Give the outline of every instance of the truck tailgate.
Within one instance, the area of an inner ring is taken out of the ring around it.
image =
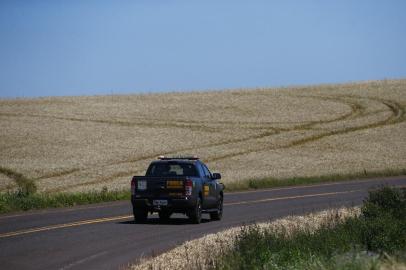
[[[167,197],[180,197],[184,195],[184,189],[185,177],[135,177],[136,183],[136,193],[144,197],[164,198]]]

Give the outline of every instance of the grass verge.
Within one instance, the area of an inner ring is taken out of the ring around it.
[[[252,179],[244,181],[238,182],[233,182],[226,185],[226,191],[228,192],[250,190],[269,188],[292,186],[313,184],[333,182],[344,181],[349,181],[357,179],[364,179],[376,177],[395,176],[406,175],[406,169],[400,169],[396,170],[388,170],[372,172],[368,172],[366,171],[358,173],[350,174],[336,174],[320,176],[306,177],[296,177],[279,179],[277,178],[270,178]]]
[[[396,263],[406,263],[406,189],[400,189],[385,187],[379,190],[370,192],[361,209],[361,215],[343,220],[333,218],[315,231],[301,230],[290,234],[285,231],[277,231],[270,228],[264,230],[256,225],[243,227],[236,237],[234,248],[212,263],[210,269],[379,269],[384,265]]]
[[[4,193],[0,194],[0,213],[5,213],[30,210],[33,209],[54,208],[88,204],[124,200],[130,200],[130,191],[108,191],[104,189],[99,192],[73,193],[66,193],[44,194],[40,193],[25,195],[17,192],[11,193]]]
[[[14,212],[36,209],[64,207],[88,204],[121,200],[129,200],[131,196],[130,189],[126,190],[108,191],[106,187],[101,191],[97,191],[81,193],[36,193],[37,188],[33,180],[27,178],[20,174],[6,168],[0,167],[0,172],[16,180],[18,187],[17,191],[13,192],[0,193],[0,214]],[[379,172],[364,172],[356,174],[330,175],[311,177],[297,177],[282,179],[269,178],[255,179],[234,183],[226,184],[226,192],[260,189],[268,188],[292,186],[304,185],[331,182],[346,181],[357,179],[376,177],[391,176],[406,175],[406,168],[399,170],[387,170]]]

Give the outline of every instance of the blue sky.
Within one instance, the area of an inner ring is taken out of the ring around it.
[[[151,1],[89,1],[69,0],[64,1],[0,0],[0,97],[19,97],[110,94],[167,91],[181,91],[249,87],[263,87],[301,85],[406,77],[406,1],[361,1],[348,0],[326,1],[222,1],[218,0],[192,1],[161,0]]]

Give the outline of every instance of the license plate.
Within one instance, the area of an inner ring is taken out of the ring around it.
[[[168,201],[166,200],[153,200],[153,205],[156,206],[166,206],[168,205]]]

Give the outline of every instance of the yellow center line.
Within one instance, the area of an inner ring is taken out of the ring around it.
[[[53,225],[23,230],[5,233],[0,234],[0,238],[4,238],[21,235],[44,231],[60,229],[64,228],[80,226],[89,224],[93,224],[126,219],[133,218],[133,215],[122,215],[124,216],[119,216],[103,218],[86,220],[69,223]],[[328,196],[340,194],[351,193],[365,191],[364,189],[356,189],[358,190],[353,190],[336,192],[332,192],[312,194],[291,196],[271,198],[256,200],[246,201],[242,201],[231,203],[224,203],[225,206],[239,205],[261,203],[282,200],[294,199],[314,197]],[[406,186],[400,186],[401,188]]]
[[[131,215],[126,215],[124,216],[120,216],[103,218],[87,220],[79,221],[70,223],[53,225],[35,228],[17,231],[0,234],[0,238],[12,237],[13,236],[21,235],[38,232],[59,229],[63,228],[79,226],[88,224],[92,224],[119,220],[131,218],[134,217]]]
[[[400,179],[398,178],[404,179],[403,175],[399,176],[397,176],[389,177],[384,179],[380,178],[364,179],[355,180],[339,181],[335,182],[319,183],[303,185],[290,186],[284,187],[280,187],[268,188],[252,190],[244,191],[238,191],[226,193],[230,195],[238,194],[253,193],[262,192],[275,191],[282,190],[303,189],[319,187],[331,186],[335,186],[344,184],[348,184],[350,185],[364,183],[369,182],[386,181],[384,182],[391,181],[395,181]]]
[[[340,194],[351,193],[357,192],[364,191],[363,189],[359,189],[357,190],[353,190],[337,192],[319,193],[315,194],[301,195],[282,197],[271,198],[256,200],[246,201],[242,201],[231,203],[225,203],[224,205],[228,206],[235,205],[251,204],[267,202],[281,200],[295,199],[302,198],[314,197],[327,196]]]
[[[39,215],[45,214],[60,213],[76,211],[87,210],[91,209],[104,208],[107,206],[115,206],[122,202],[119,201],[118,202],[114,202],[110,204],[102,203],[99,205],[82,205],[69,208],[51,209],[37,210],[33,210],[33,212],[27,212],[23,213],[15,214],[0,216],[0,220],[5,219],[17,217]]]
[[[335,192],[319,193],[305,195],[301,195],[282,197],[270,198],[257,200],[243,201],[236,202],[232,203],[226,203],[223,205],[229,206],[236,205],[251,204],[267,202],[280,200],[295,199],[301,198],[316,197],[327,196],[341,194],[359,192],[364,191],[368,191],[364,189],[355,189],[357,190],[352,190]],[[397,188],[406,188],[406,185],[398,185]],[[372,189],[368,189],[371,190],[378,190],[378,188],[374,188]]]
[[[293,186],[274,188],[268,188],[253,190],[244,191],[228,192],[225,194],[230,195],[252,193],[269,192],[281,190],[304,189],[309,188],[340,185],[344,183],[347,184],[357,184],[367,182],[372,182],[381,181],[381,178],[374,178],[370,179],[364,179],[345,181],[334,182],[314,184]],[[86,205],[78,206],[74,208],[63,208],[55,210],[43,210],[25,213],[17,214],[4,215],[0,215],[0,220],[5,219],[24,216],[28,216],[41,214],[67,212],[75,211],[80,210],[85,210],[99,208],[103,208],[107,206],[103,204],[104,205],[98,205],[92,206]],[[384,181],[390,181],[399,180],[400,177],[404,177],[404,175],[399,176],[395,176],[389,177],[384,179]]]

